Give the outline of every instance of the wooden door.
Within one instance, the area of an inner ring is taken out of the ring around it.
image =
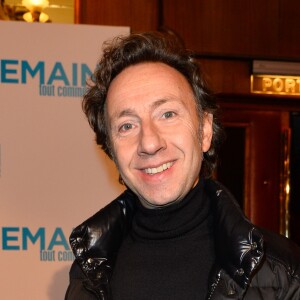
[[[282,161],[282,133],[288,126],[288,114],[280,111],[266,111],[226,108],[223,112],[223,122],[227,136],[227,140],[221,150],[219,166],[217,172],[217,179],[225,184],[232,192],[237,199],[246,214],[254,224],[271,230],[276,232],[280,232],[280,196]]]

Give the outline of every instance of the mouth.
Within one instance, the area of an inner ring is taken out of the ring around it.
[[[157,167],[153,168],[147,168],[143,170],[143,171],[149,175],[153,175],[159,173],[160,173],[170,168],[174,163],[172,162],[169,162],[165,163]]]

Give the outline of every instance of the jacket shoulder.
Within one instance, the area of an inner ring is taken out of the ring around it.
[[[292,241],[287,238],[283,236],[262,228],[259,228],[263,235],[265,244],[266,258],[275,263],[280,264],[285,267],[290,276],[300,278],[300,247]]]
[[[118,236],[123,235],[128,226],[128,225],[133,213],[135,204],[134,195],[129,191],[127,190],[110,203],[75,228],[72,232],[69,239],[71,247],[76,258],[82,257],[84,253],[88,253],[91,258],[96,250],[99,255],[99,249],[104,250],[103,244],[107,245],[111,244],[110,237],[114,235],[114,233]],[[104,252],[109,253],[109,250]]]
[[[70,284],[67,291],[65,299],[105,299],[110,293],[108,284],[114,264],[116,255],[124,236],[128,231],[135,208],[135,197],[133,193],[127,190],[114,200],[78,226],[73,230],[70,236],[70,244],[76,259],[75,260],[70,271]]]
[[[299,271],[300,257],[300,251],[298,246],[288,239],[282,236],[261,228],[260,229],[264,237],[264,247],[265,251],[264,258],[259,266],[254,273],[254,275],[250,282],[250,285],[247,291],[245,299],[281,299],[296,300],[300,299],[300,275]]]

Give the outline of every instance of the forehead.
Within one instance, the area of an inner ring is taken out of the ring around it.
[[[192,98],[194,103],[194,95],[191,87],[184,75],[171,66],[158,62],[146,62],[131,66],[130,66],[125,69],[113,79],[109,88],[107,96],[107,103],[108,107],[117,106],[130,102],[138,104],[149,101],[156,101],[160,99],[177,98],[184,98],[189,102],[188,98]]]

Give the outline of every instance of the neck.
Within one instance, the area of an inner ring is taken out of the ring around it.
[[[133,222],[133,232],[136,237],[155,239],[174,238],[172,237],[180,236],[192,230],[204,222],[205,224],[209,214],[210,208],[209,201],[204,193],[203,180],[200,180],[197,184],[181,201],[177,201],[165,206],[160,206],[156,209],[146,207],[137,199],[137,210]]]

